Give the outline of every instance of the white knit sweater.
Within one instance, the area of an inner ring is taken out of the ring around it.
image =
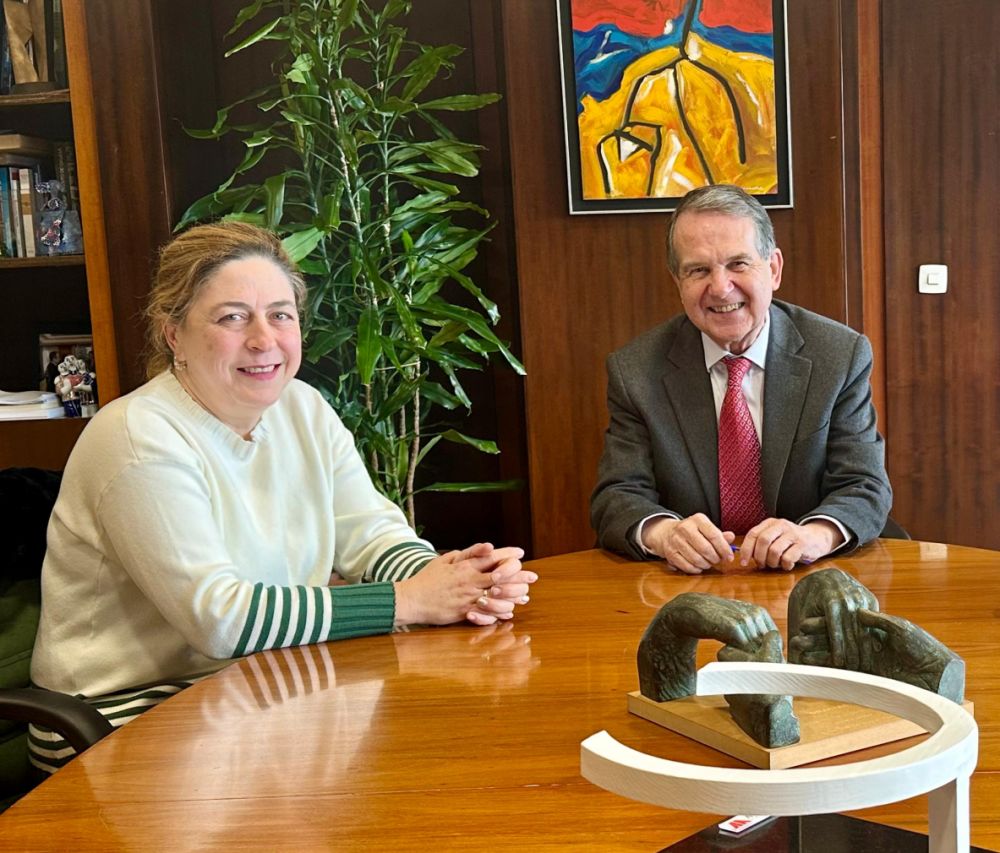
[[[149,685],[188,678],[221,667],[220,661],[258,650],[389,631],[392,627],[395,598],[391,582],[412,575],[435,554],[428,543],[418,539],[399,510],[374,489],[347,430],[316,390],[294,380],[245,441],[192,400],[169,371],[130,394],[105,406],[85,429],[69,461],[48,530],[48,550],[42,572],[42,615],[32,662],[32,680],[40,686],[92,698]],[[351,583],[347,586],[327,587],[333,570]]]

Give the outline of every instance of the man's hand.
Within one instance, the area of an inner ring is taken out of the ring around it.
[[[741,565],[748,565],[751,558],[761,567],[780,568],[788,572],[801,562],[810,563],[828,554],[843,541],[843,536],[835,524],[821,519],[811,520],[801,526],[786,519],[768,518],[756,525],[747,532],[739,551]]]
[[[735,538],[733,533],[720,531],[705,514],[698,513],[682,520],[665,517],[654,518],[646,523],[642,531],[642,542],[647,549],[666,560],[670,566],[688,574],[697,574],[720,563],[732,561],[731,545]]]

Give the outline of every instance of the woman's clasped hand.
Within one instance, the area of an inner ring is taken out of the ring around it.
[[[478,543],[463,550],[445,553],[427,563],[419,573],[396,584],[396,620],[398,624],[447,624],[464,619],[477,625],[488,625],[513,618],[515,606],[529,603],[528,587],[538,579],[537,573],[522,568],[523,549],[516,547],[496,548],[488,543]]]

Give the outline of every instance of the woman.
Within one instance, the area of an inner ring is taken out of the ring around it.
[[[414,623],[445,624],[465,619],[479,626],[510,618],[537,576],[521,568],[522,550],[481,544],[440,556],[410,529],[399,509],[375,490],[346,429],[318,392],[294,378],[301,361],[299,313],[305,294],[302,280],[274,234],[244,223],[228,222],[194,227],[163,248],[147,312],[150,340],[149,383],[103,408],[82,435],[68,463],[48,531],[48,548],[42,572],[42,613],[32,663],[32,680],[40,686],[86,697],[117,726],[235,657],[261,650],[378,633]],[[33,762],[49,771],[63,764],[73,753],[53,732],[33,731]]]

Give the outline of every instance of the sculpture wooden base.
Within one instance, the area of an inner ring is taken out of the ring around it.
[[[647,698],[638,691],[628,693],[628,710],[634,714],[762,769],[776,769],[794,767],[925,733],[917,724],[890,714],[860,706],[827,700],[798,697],[794,699],[794,711],[800,722],[800,743],[775,749],[768,749],[758,744],[736,725],[722,696],[694,696],[660,703]],[[967,701],[962,706],[973,714],[973,704]]]

